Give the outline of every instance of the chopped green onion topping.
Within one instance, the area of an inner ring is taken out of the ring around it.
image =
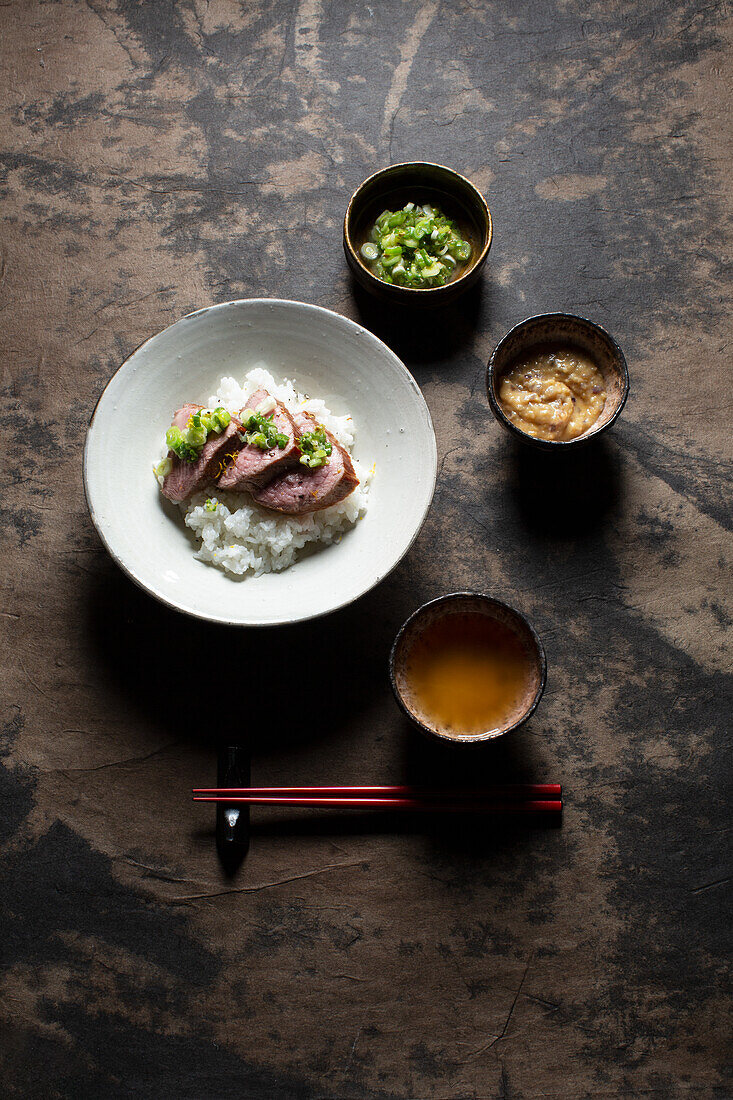
[[[154,469],[154,473],[156,477],[166,477],[171,472],[172,466],[171,460],[166,456]]]
[[[172,426],[166,433],[166,443],[168,447],[180,460],[193,463],[198,459],[200,453],[200,449],[189,443],[186,437],[179,427]]]
[[[264,451],[272,450],[276,447],[283,449],[288,446],[289,438],[287,434],[279,432],[274,423],[274,413],[266,417],[252,410],[245,410],[242,415],[242,425],[245,430],[244,440],[247,444],[255,446]]]
[[[298,448],[301,452],[300,463],[310,468],[316,468],[328,464],[328,459],[332,452],[332,445],[328,439],[323,425],[318,425],[314,431],[304,433],[297,441]]]
[[[204,508],[207,512],[215,512],[219,503],[214,499],[209,498],[205,501]]]
[[[384,282],[419,289],[441,286],[450,281],[471,258],[472,251],[470,243],[462,238],[454,222],[444,216],[440,210],[430,205],[419,205],[409,202],[399,211],[384,210],[376,220],[370,232],[368,240],[361,245],[360,254],[372,273]]]
[[[209,434],[222,432],[229,424],[231,420],[231,414],[221,406],[213,410],[199,409],[189,417],[185,432],[174,425],[166,431],[166,443],[169,449],[182,461],[193,463],[197,461]]]

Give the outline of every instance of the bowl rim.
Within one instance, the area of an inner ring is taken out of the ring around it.
[[[547,450],[585,444],[598,437],[615,423],[625,405],[630,391],[630,380],[627,362],[621,347],[612,335],[598,323],[580,315],[562,311],[556,311],[531,315],[518,322],[496,344],[488,361],[485,374],[487,397],[494,416],[501,425],[524,443]],[[495,361],[502,348],[515,333],[535,322],[557,320],[563,319],[581,322],[600,335],[611,347],[619,367],[623,383],[621,396],[617,408],[609,419],[595,431],[591,429],[571,440],[546,440],[533,437],[512,423],[504,412],[495,392],[495,382],[496,378]]]
[[[126,356],[105,384],[91,411],[85,437],[82,461],[82,478],[85,501],[93,525],[107,553],[124,574],[141,589],[166,607],[199,620],[223,626],[264,629],[312,621],[341,610],[367,594],[390,575],[408,553],[423,527],[434,498],[437,476],[437,443],[431,413],[420,388],[414,377],[396,353],[368,329],[347,317],[328,308],[292,299],[259,297],[235,299],[202,307],[184,315],[145,339]],[[432,482],[425,506],[411,538],[400,555],[386,572],[356,594],[350,596],[333,606],[303,618],[281,618],[276,620],[247,622],[235,618],[215,617],[190,607],[183,607],[169,600],[133,572],[111,546],[97,518],[90,491],[88,466],[90,442],[97,413],[107,391],[117,376],[137,353],[174,326],[200,315],[247,303],[249,305],[301,306],[317,315],[336,318],[358,333],[366,335],[386,350],[396,366],[406,375],[411,389],[421,398],[432,442]]]
[[[351,196],[345,213],[343,225],[343,238],[345,247],[352,260],[358,265],[370,283],[381,289],[386,288],[388,292],[396,291],[419,295],[441,294],[460,286],[467,277],[481,268],[485,261],[493,241],[493,220],[487,201],[479,189],[467,177],[447,166],[433,161],[406,161],[388,165],[364,179]],[[488,227],[486,237],[478,258],[457,278],[441,286],[426,288],[406,287],[386,283],[373,274],[360,260],[351,238],[350,225],[355,204],[363,190],[372,182],[395,169],[410,167],[418,169],[426,167],[440,169],[467,186],[476,196],[486,215]]]
[[[422,604],[405,620],[395,636],[389,655],[389,673],[391,686],[394,697],[405,716],[425,734],[444,743],[465,745],[480,744],[494,741],[512,732],[528,721],[537,708],[544,692],[547,676],[547,665],[545,649],[539,635],[526,615],[513,605],[487,593],[471,590],[459,590],[443,594]],[[465,737],[455,737],[438,731],[425,724],[409,710],[402,697],[396,682],[395,669],[395,658],[399,644],[407,631],[417,619],[429,609],[448,601],[460,601],[469,599],[476,599],[509,612],[524,625],[531,639],[539,664],[539,682],[530,706],[515,722],[503,729]]]

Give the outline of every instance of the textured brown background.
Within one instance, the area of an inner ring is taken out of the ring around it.
[[[726,988],[730,677],[730,324],[725,261],[730,180],[730,20],[725,3],[288,0],[242,4],[227,0],[18,0],[0,5],[2,133],[2,674],[6,706],[0,774],[0,1094],[15,1097],[413,1097],[436,1098],[728,1097],[729,994]],[[367,324],[403,357],[421,384],[435,420],[442,464],[433,511],[406,561],[373,593],[325,622],[261,636],[190,623],[137,591],[108,559],[87,517],[80,480],[83,436],[94,403],[117,366],[143,339],[192,309],[229,298],[287,296],[330,307]],[[551,779],[566,784],[567,810],[561,831],[256,815],[250,859],[233,881],[221,876],[208,809],[190,805],[190,787],[214,779],[212,724],[196,712],[192,680],[221,694],[276,680],[284,664],[292,687],[281,706],[288,733],[262,735],[252,763],[256,781],[396,781],[434,775]],[[470,757],[435,750],[405,726],[389,695],[385,660],[396,626],[422,600],[458,586],[486,589],[520,605],[533,619],[548,648],[549,686],[537,717],[511,740]],[[353,289],[341,252],[340,222],[351,190],[377,166],[408,158],[437,159],[467,173],[487,194],[497,230],[481,289],[443,314],[391,317]],[[496,340],[525,314],[567,308],[605,323],[627,351],[632,397],[615,430],[576,461],[556,462],[517,447],[491,419],[483,390],[483,367]],[[309,687],[323,700],[316,720],[289,723],[300,691]]]

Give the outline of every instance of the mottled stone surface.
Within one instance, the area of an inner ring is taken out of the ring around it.
[[[18,0],[0,5],[2,249],[2,670],[4,709],[0,775],[0,1092],[8,1097],[431,1098],[727,1097],[729,897],[726,828],[729,820],[731,411],[727,254],[730,180],[730,21],[725,3],[282,0],[242,4],[227,0]],[[323,623],[262,635],[208,628],[165,610],[132,586],[107,557],[86,514],[80,475],[84,430],[97,397],[120,362],[146,337],[202,304],[258,295],[303,298],[360,319],[402,355],[422,386],[436,423],[441,462],[434,508],[407,560],[375,592]],[[440,776],[562,780],[568,797],[563,829],[532,830],[439,821],[347,820],[256,814],[250,857],[235,879],[224,878],[215,859],[211,812],[190,804],[190,787],[215,778],[211,724],[189,707],[190,680],[269,683],[284,664],[293,680],[282,718],[295,714],[301,687],[323,690],[320,720],[261,738],[252,761],[255,781],[385,782]],[[434,749],[404,724],[389,695],[385,659],[396,627],[424,599],[459,586],[486,589],[523,607],[544,637],[549,661],[548,691],[533,721],[509,740],[471,756]],[[394,317],[353,289],[340,248],[341,217],[352,189],[375,168],[408,158],[437,159],[467,173],[487,194],[496,237],[480,289],[442,314]],[[607,326],[628,353],[633,393],[618,426],[591,451],[562,463],[517,447],[489,417],[483,370],[493,345],[517,319],[549,308],[581,312]],[[292,660],[324,637],[343,661],[335,684],[314,655]]]

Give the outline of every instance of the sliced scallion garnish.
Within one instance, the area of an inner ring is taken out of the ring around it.
[[[252,410],[246,410],[242,415],[242,425],[245,430],[244,441],[248,444],[254,446],[263,451],[267,451],[276,448],[283,449],[288,446],[289,438],[287,434],[279,432],[274,423],[274,413],[267,417]]]
[[[317,428],[300,436],[297,442],[298,447],[301,452],[300,463],[311,468],[315,468],[328,464],[328,459],[332,452],[332,445],[328,439],[323,425],[318,425]]]
[[[231,420],[231,414],[221,406],[213,410],[201,409],[196,411],[190,416],[184,431],[173,425],[166,433],[166,443],[169,449],[182,461],[193,463],[197,461],[210,433],[221,433],[229,424]]]

